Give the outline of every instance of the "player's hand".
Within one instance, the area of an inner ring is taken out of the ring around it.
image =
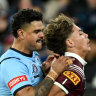
[[[45,59],[47,60],[43,62],[42,66],[47,70],[49,70],[52,62],[54,58],[54,55],[49,55],[47,59]]]
[[[70,58],[63,56],[59,56],[61,57],[55,58],[54,59],[52,63],[52,67],[51,65],[52,70],[54,70],[58,75],[64,71],[68,66],[69,68],[69,64],[70,66],[73,62],[74,61]],[[50,70],[51,70],[51,69],[50,68]]]
[[[55,55],[49,55],[47,59],[46,58],[46,62],[45,60],[42,65],[45,69],[45,70],[49,70],[51,66],[51,64],[55,57],[56,58],[57,58],[61,55],[57,54],[53,54]]]

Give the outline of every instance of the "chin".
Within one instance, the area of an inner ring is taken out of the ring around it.
[[[90,46],[86,51],[87,56],[91,50]]]
[[[92,50],[90,49],[92,48],[88,47],[84,49],[86,50],[82,51],[86,54],[87,54]]]
[[[35,45],[35,49],[37,50],[41,50],[42,48],[42,43],[39,43]]]
[[[87,47],[88,51],[91,51],[91,47],[89,46]]]
[[[88,51],[91,51],[91,47],[89,47]]]
[[[39,46],[35,49],[40,50],[42,49],[42,46]]]

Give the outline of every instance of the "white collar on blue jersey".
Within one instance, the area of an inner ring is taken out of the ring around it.
[[[74,57],[80,61],[83,66],[84,64],[84,66],[88,63],[78,55],[74,53],[69,52],[65,52],[65,56],[69,56]]]

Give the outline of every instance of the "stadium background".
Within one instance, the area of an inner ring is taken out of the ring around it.
[[[39,11],[43,13],[44,17],[44,25],[48,24],[49,20],[54,18],[60,14],[61,13],[63,13],[73,18],[76,24],[84,30],[84,32],[88,34],[91,42],[91,50],[86,58],[86,61],[89,63],[85,66],[86,82],[86,88],[85,95],[83,96],[96,96],[96,0],[0,0],[0,56],[10,47],[13,41],[13,37],[11,33],[11,21],[13,14],[17,12],[19,10],[27,8],[32,8]],[[39,52],[41,56],[42,61],[44,61],[49,54],[51,54],[51,53],[46,47],[44,43],[44,47]]]

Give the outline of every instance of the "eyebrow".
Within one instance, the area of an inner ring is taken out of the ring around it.
[[[35,30],[34,31],[34,32],[38,32],[42,31],[43,33],[44,29],[37,29]]]
[[[80,30],[77,32],[84,31],[82,29],[78,29]]]

